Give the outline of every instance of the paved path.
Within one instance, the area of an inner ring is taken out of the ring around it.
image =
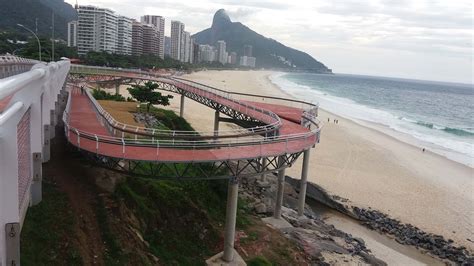
[[[128,143],[123,145],[121,139],[111,135],[107,129],[99,120],[95,109],[88,96],[75,89],[71,94],[69,117],[69,126],[68,139],[72,144],[90,152],[97,153],[104,156],[131,160],[173,162],[201,162],[246,159],[275,156],[300,152],[313,146],[316,141],[316,134],[310,134],[309,130],[299,124],[303,111],[297,108],[271,104],[248,102],[256,107],[263,108],[273,112],[281,118],[280,136],[278,142],[266,143],[246,143],[238,145],[230,145],[226,147],[216,147],[211,145],[197,149],[189,148],[185,149],[181,148],[152,146]],[[226,105],[236,109],[238,104],[223,97],[203,92],[204,96],[214,100],[220,104]],[[269,117],[265,117],[262,113],[249,109],[247,114],[257,119],[270,122]],[[89,137],[77,133],[74,129],[89,134]],[[296,134],[309,136],[295,138]],[[196,89],[188,85],[187,90]],[[97,135],[98,140],[93,136]]]

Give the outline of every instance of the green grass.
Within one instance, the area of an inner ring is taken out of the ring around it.
[[[191,265],[202,264],[205,258],[209,257],[215,253],[214,246],[220,241],[218,225],[223,225],[225,214],[225,193],[226,182],[212,181],[160,181],[148,179],[129,177],[126,182],[119,185],[116,193],[116,197],[123,199],[126,204],[144,224],[141,229],[145,239],[150,243],[151,252],[158,257],[164,265]]]
[[[114,235],[111,230],[109,225],[107,212],[102,198],[98,197],[98,203],[96,207],[96,211],[97,219],[102,239],[107,248],[107,249],[104,255],[104,261],[105,265],[126,265],[126,258],[123,253],[119,243]]]
[[[29,208],[22,230],[21,237],[21,261],[22,265],[83,265],[78,251],[74,249],[73,243],[67,242],[68,237],[73,234],[74,223],[75,223],[66,194],[59,192],[55,186],[44,182],[43,185],[43,198],[42,202],[35,206]]]
[[[151,105],[150,110],[150,114],[151,114],[157,118],[167,129],[176,130],[194,131],[194,130],[190,124],[183,118],[177,115],[174,111],[157,108]],[[139,111],[142,112],[146,112],[146,104],[141,104],[140,107]],[[157,129],[166,129],[161,126],[162,127],[157,127]]]
[[[247,261],[247,266],[270,266],[272,265],[265,257],[261,256],[257,256]]]

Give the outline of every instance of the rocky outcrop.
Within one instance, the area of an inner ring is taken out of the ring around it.
[[[453,240],[449,239],[447,240],[442,236],[425,232],[417,227],[410,224],[405,224],[395,219],[391,218],[385,214],[375,210],[369,210],[356,207],[353,207],[353,212],[364,225],[373,230],[394,236],[396,241],[401,244],[410,245],[423,249],[436,256],[442,259],[447,259],[455,263],[462,265],[474,265],[474,257],[463,246],[457,247],[453,245]]]
[[[462,265],[474,265],[474,256],[468,252],[464,246],[456,247],[451,239],[446,240],[443,236],[425,232],[417,227],[410,224],[405,224],[379,211],[351,206],[348,200],[340,197],[331,195],[321,187],[313,183],[308,183],[307,190],[307,197],[325,205],[342,213],[350,216],[360,221],[367,227],[380,233],[387,234],[393,236],[398,243],[406,245],[412,245],[419,249],[424,250],[442,259],[446,259],[452,262]],[[286,182],[296,189],[299,189],[299,180],[286,176]]]
[[[361,239],[354,238],[350,235],[338,230],[333,226],[325,223],[319,218],[308,207],[305,211],[305,216],[299,218],[295,210],[296,208],[298,194],[292,186],[287,184],[284,190],[284,206],[282,209],[282,217],[291,224],[291,226],[279,228],[283,235],[297,244],[314,263],[318,265],[341,264],[348,264],[361,265],[365,264],[376,265],[386,265],[384,262],[374,257],[366,247],[364,241]],[[274,198],[277,189],[276,178],[265,178],[249,177],[242,179],[241,186],[240,198],[245,200],[255,213],[264,217],[269,216],[273,211],[275,202]]]

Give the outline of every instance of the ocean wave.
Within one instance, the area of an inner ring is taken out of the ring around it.
[[[317,85],[307,86],[286,79],[284,75],[273,76],[271,81],[285,91],[301,99],[319,102],[321,107],[328,111],[353,120],[366,121],[386,126],[395,131],[407,134],[425,143],[430,143],[435,145],[441,149],[436,148],[439,153],[447,157],[468,165],[472,165],[472,161],[474,157],[474,145],[469,139],[474,136],[474,128],[464,127],[461,128],[444,126],[424,121],[421,119],[411,118],[385,110],[380,109],[358,103],[351,99],[347,98],[339,97],[320,91]],[[461,158],[457,158],[456,154],[460,154]],[[452,155],[451,151],[457,153]]]
[[[467,137],[474,136],[474,132],[473,132],[468,129],[458,128],[441,126],[436,124],[423,121],[416,121],[415,123],[420,126],[436,130],[440,130],[445,132],[447,133],[454,134],[454,135]]]
[[[463,129],[453,128],[447,127],[443,129],[443,131],[454,134],[460,136],[474,136],[474,133]]]

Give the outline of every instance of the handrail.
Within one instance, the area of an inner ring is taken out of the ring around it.
[[[0,113],[0,126],[1,126],[17,112],[23,108],[24,104],[21,102],[17,102],[12,105],[12,106],[2,113]]]
[[[294,99],[290,99],[272,96],[253,94],[234,92],[230,92],[219,89],[200,83],[180,78],[174,76],[170,77],[135,69],[123,69],[103,67],[90,66],[78,65],[74,65],[72,69],[74,71],[80,72],[79,69],[88,70],[87,73],[100,75],[107,74],[113,74],[118,72],[127,74],[134,73],[146,76],[144,77],[134,77],[137,78],[166,82],[168,80],[172,80],[175,82],[179,82],[185,86],[190,84],[195,87],[198,85],[203,89],[211,92],[215,94],[226,98],[232,101],[236,104],[242,105],[246,109],[251,108],[249,109],[256,108],[252,105],[249,105],[243,100],[238,101],[231,96],[234,95],[254,97],[265,99],[271,99],[293,103],[298,103],[302,104],[303,113],[308,116],[317,115],[318,104],[311,103],[304,101]],[[204,136],[214,134],[211,131],[210,134],[201,134]],[[266,123],[269,127],[273,128],[270,123]],[[307,106],[307,108],[303,108],[303,104]],[[303,125],[304,121],[300,120],[301,124]],[[223,130],[220,134],[224,134]],[[241,111],[240,107],[238,111]],[[145,133],[147,136],[149,133]]]
[[[320,124],[316,117],[314,110],[317,109],[317,105],[303,101],[293,100],[269,96],[276,99],[296,102],[308,105],[310,108],[302,111],[301,123],[306,122],[316,126],[307,131],[291,134],[275,136],[257,137],[249,137],[243,138],[232,136],[228,138],[221,138],[221,136],[214,136],[214,131],[206,133],[212,133],[213,141],[208,142],[201,138],[186,138],[195,134],[188,131],[171,131],[132,126],[117,122],[111,115],[102,108],[92,96],[88,90],[87,93],[88,96],[99,115],[101,115],[109,125],[113,128],[123,132],[128,127],[135,131],[126,133],[135,134],[135,138],[126,138],[122,132],[122,137],[108,136],[103,136],[82,131],[76,128],[71,127],[65,120],[68,131],[97,142],[113,143],[123,145],[125,151],[125,146],[148,146],[156,148],[170,147],[175,148],[191,148],[196,149],[228,147],[250,145],[262,145],[270,143],[286,142],[314,137],[318,138],[320,130]],[[171,84],[183,90],[189,90],[195,92],[200,89],[202,96],[211,99],[224,99],[236,103],[237,109],[233,109],[248,115],[248,110],[257,110],[264,114],[269,115],[281,122],[279,116],[272,112],[264,108],[258,108],[247,103],[238,101],[230,97],[231,93],[205,85],[199,88],[190,84],[195,85],[193,82],[177,78],[168,78],[148,73],[146,77],[142,76],[134,78],[148,79]],[[126,71],[106,68],[92,68],[76,66],[78,68],[87,69],[91,71],[107,71],[108,74],[117,74],[118,71],[129,75],[131,73]],[[158,133],[164,133],[168,136],[174,136],[170,139],[138,138],[137,133],[149,133],[145,136],[162,137]],[[246,96],[259,97],[264,97],[266,96],[247,94]],[[65,113],[64,119],[67,120],[68,114]],[[143,71],[134,71],[142,75]],[[142,129],[144,132],[137,132]],[[198,132],[201,134],[207,132]]]
[[[143,127],[131,126],[117,121],[97,103],[97,102],[88,92],[88,95],[96,109],[106,120],[114,128],[139,135],[158,136],[173,136],[173,138],[185,137],[186,138],[192,137],[207,138],[215,138],[214,131],[206,132],[197,132],[193,133],[189,131],[176,131],[153,129]],[[207,97],[213,99],[222,98],[233,103],[245,106],[246,110],[251,109],[266,115],[272,118],[275,122],[269,123],[266,121],[262,120],[262,122],[267,122],[266,126],[259,126],[252,128],[237,130],[227,130],[219,131],[220,137],[225,137],[246,136],[256,134],[270,133],[277,130],[281,125],[281,119],[274,113],[264,109],[258,108],[244,104],[233,99],[228,98],[224,95],[219,95],[215,94],[214,96],[208,94]],[[176,84],[176,81],[165,78],[160,78],[158,81],[170,83],[182,89],[183,85],[181,84]],[[126,130],[126,128],[132,128],[135,132],[129,132],[132,130]],[[198,88],[191,88],[195,90]]]
[[[223,92],[230,94],[236,95],[249,96],[262,98],[273,99],[291,102],[305,104],[311,106],[316,107],[320,106],[317,104],[311,103],[304,101],[295,99],[291,99],[273,96],[262,95],[246,93],[230,91],[226,91],[201,83],[193,81],[186,79],[176,77],[172,77],[172,79],[174,79],[184,81],[214,89]]]
[[[32,80],[34,79],[38,79],[44,76],[47,70],[38,68],[30,71],[13,76],[2,79],[0,79],[0,100],[1,100],[14,93]]]
[[[123,132],[131,133],[137,135],[156,137],[188,138],[216,138],[213,131],[199,131],[171,130],[157,129],[144,127],[134,126],[117,121],[100,105],[90,93],[88,90],[86,94],[98,113],[103,117],[112,128],[117,129]],[[220,137],[240,137],[262,133],[271,132],[277,130],[281,124],[281,120],[279,120],[271,124],[263,126],[258,126],[253,128],[232,130],[223,131],[219,131]],[[252,131],[252,134],[248,131]]]
[[[103,135],[99,135],[87,132],[71,126],[70,125],[65,118],[69,116],[67,113],[62,119],[67,127],[68,131],[85,138],[99,142],[117,144],[123,144],[129,146],[136,146],[145,147],[147,146],[155,148],[158,143],[160,148],[164,148],[168,147],[173,148],[215,148],[226,147],[247,146],[257,144],[264,144],[277,143],[305,139],[313,136],[320,131],[320,128],[315,128],[304,133],[300,133],[276,136],[265,138],[236,138],[233,140],[222,141],[222,140],[208,142],[203,140],[190,140],[144,139],[126,138]]]

